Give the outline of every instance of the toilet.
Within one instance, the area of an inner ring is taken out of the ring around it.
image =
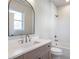
[[[63,50],[59,48],[55,47],[52,47],[51,50],[51,59],[61,59],[61,57],[63,54]]]

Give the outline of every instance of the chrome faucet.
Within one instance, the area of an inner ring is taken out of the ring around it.
[[[24,42],[28,42],[29,41],[30,43],[31,40],[29,34],[26,34],[26,41]]]

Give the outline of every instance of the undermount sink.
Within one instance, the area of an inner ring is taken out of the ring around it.
[[[42,42],[36,41],[31,41],[26,43],[20,44],[18,44],[14,49],[14,50],[22,48],[21,49],[29,48],[34,46]]]
[[[23,46],[28,47],[41,43],[37,41],[32,41],[34,42],[29,42],[24,44]]]

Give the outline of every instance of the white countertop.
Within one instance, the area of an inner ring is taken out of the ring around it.
[[[36,39],[38,40],[34,40],[39,42],[41,43],[34,44],[26,43],[28,44],[23,44],[23,46],[15,49],[10,49],[9,47],[8,55],[8,59],[13,59],[28,52],[30,52],[30,51],[40,47],[51,42],[51,40],[40,39]],[[32,43],[32,42],[31,41],[31,43]]]

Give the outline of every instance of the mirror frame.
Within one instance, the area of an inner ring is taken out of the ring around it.
[[[35,34],[35,11],[32,5],[26,0],[25,0],[31,7],[33,11],[34,15],[34,21],[33,25],[34,29],[33,27],[33,33],[28,33],[31,34]],[[11,35],[9,35],[9,7],[11,0],[8,0],[8,34],[9,38]],[[20,34],[18,35],[12,35],[15,36],[20,36],[21,34]],[[23,34],[22,35],[27,35],[29,34]]]

